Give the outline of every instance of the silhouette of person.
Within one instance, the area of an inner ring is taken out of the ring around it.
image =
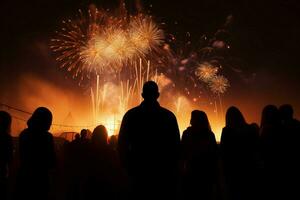
[[[74,141],[75,142],[79,142],[80,140],[80,134],[76,133],[78,134],[75,134],[73,142]]]
[[[117,150],[117,145],[118,139],[116,135],[112,135],[109,140],[109,144],[113,150]]]
[[[294,141],[295,142],[299,141],[300,137],[300,121],[294,118],[294,111],[292,106],[288,104],[283,104],[285,105],[280,106],[279,110],[281,121],[282,127],[283,125],[284,131],[286,136],[284,137],[288,139],[287,143],[288,142],[289,143]],[[293,147],[297,147],[297,144],[296,146],[287,144],[288,146]],[[295,150],[297,151],[296,148]]]
[[[247,124],[242,114],[238,108],[234,107],[230,107],[226,113],[226,126],[223,128],[221,138],[221,149],[224,169],[225,179],[227,184],[228,194],[230,199],[255,199],[256,197],[258,188],[256,188],[257,182],[258,148],[258,143],[259,139],[256,125],[251,125]]]
[[[175,115],[168,110],[160,106],[157,100],[159,96],[158,86],[154,81],[149,81],[143,84],[142,96],[144,100],[140,105],[128,111],[124,116],[121,125],[118,141],[118,148],[121,160],[131,178],[133,197],[137,199],[152,199],[161,198],[172,199],[176,198],[176,194],[178,167],[180,140],[180,135]]]
[[[279,198],[283,197],[282,178],[283,150],[281,145],[282,139],[283,130],[281,122],[280,115],[279,111],[277,107],[273,105],[268,105],[263,108],[261,119],[260,132],[261,152],[264,164],[263,175],[264,173],[264,187],[265,185],[264,197],[270,199]]]
[[[80,138],[82,142],[87,142],[88,140],[88,133],[87,129],[82,129],[80,133]]]
[[[86,199],[116,199],[121,198],[120,193],[120,184],[123,184],[122,180],[121,167],[118,158],[117,152],[112,149],[108,143],[108,134],[106,128],[102,125],[98,125],[94,130],[92,134],[90,145],[89,154],[89,159],[87,164],[88,168],[88,173]]]
[[[80,159],[81,157],[83,164],[84,162],[84,158],[85,160],[86,156],[88,149],[90,141],[88,137],[88,130],[86,129],[82,129],[80,133]]]
[[[65,167],[65,171],[67,182],[67,199],[71,200],[84,199],[84,188],[87,177],[88,168],[87,166],[89,150],[90,141],[87,138],[88,133],[86,129],[82,129],[79,134],[75,134],[75,139],[67,145],[66,157],[65,161],[66,165]]]
[[[216,140],[214,134],[211,130],[210,124],[207,117],[206,113],[198,110],[194,110],[191,114],[191,120],[190,122],[191,126],[186,129],[183,133],[182,138],[182,152],[184,168],[184,182],[183,180],[184,195],[185,199],[213,199],[213,190],[216,185],[217,181],[217,145]]]
[[[4,111],[0,111],[0,199],[7,199],[8,181],[8,177],[9,173],[8,169],[8,165],[12,158],[13,150],[12,138],[10,134],[11,126],[11,122],[12,120],[10,114]]]
[[[18,194],[19,198],[26,199],[47,199],[48,195],[49,183],[49,170],[55,166],[55,158],[54,143],[52,134],[48,132],[52,123],[52,114],[47,108],[43,107],[38,107],[34,112],[30,118],[27,122],[28,128],[22,131],[19,137],[20,165],[19,189]]]
[[[300,131],[300,122],[296,119],[295,119],[293,115],[294,111],[292,106],[288,104],[280,106],[279,111],[281,120],[282,128],[282,134],[283,134],[280,138],[280,147],[283,152],[282,159],[282,165],[281,171],[283,172],[282,181],[286,184],[283,184],[285,192],[290,198],[296,198],[296,197],[300,198],[298,193],[300,186],[300,184],[297,184],[300,177],[300,161],[299,157],[300,153],[299,147]]]

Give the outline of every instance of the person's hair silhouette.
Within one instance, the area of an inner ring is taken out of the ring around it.
[[[49,130],[52,123],[52,114],[49,109],[48,109],[44,107],[40,107],[38,108],[37,108],[27,122],[28,128],[33,129],[40,131],[47,131]]]
[[[233,106],[229,108],[226,113],[226,127],[236,128],[239,127],[246,125],[246,122],[243,115],[242,114],[239,109]]]
[[[183,180],[182,184],[183,188],[184,199],[211,199],[214,186],[217,180],[217,145],[216,140],[214,134],[211,130],[210,124],[207,116],[205,112],[197,110],[193,110],[191,114],[191,120],[190,122],[191,126],[186,129],[183,133],[181,143],[181,148],[183,176]]]
[[[101,125],[100,125],[98,126],[94,129],[94,130],[92,134],[91,141],[93,143],[105,145],[109,144],[108,143],[108,134],[106,129],[105,126]]]
[[[207,130],[211,131],[211,127],[207,116],[205,112],[197,110],[193,110],[191,114],[191,118],[190,123],[192,127],[196,127],[203,130]]]
[[[256,199],[252,196],[256,194],[256,170],[258,138],[258,133],[256,127],[247,123],[243,115],[240,110],[236,107],[233,106],[227,109],[226,116],[226,126],[223,128],[221,136],[221,148],[224,171],[225,178],[228,188],[228,194],[230,199]]]
[[[174,114],[168,110],[160,106],[157,100],[159,95],[158,85],[153,81],[147,81],[143,86],[142,96],[144,100],[140,105],[129,110],[124,116],[122,121],[118,139],[118,148],[123,165],[127,170],[129,175],[132,179],[134,196],[140,199],[139,195],[150,194],[145,198],[152,199],[159,195],[163,198],[170,198],[170,195],[176,196],[174,189],[176,184],[176,173],[179,156],[180,135],[176,118]]]

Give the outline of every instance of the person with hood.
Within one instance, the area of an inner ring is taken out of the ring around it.
[[[18,187],[18,196],[23,199],[48,199],[49,181],[49,172],[55,165],[55,156],[53,136],[49,132],[52,122],[52,114],[48,108],[42,107],[38,107],[34,112],[27,122],[27,128],[20,133],[19,140],[20,162],[19,180]]]

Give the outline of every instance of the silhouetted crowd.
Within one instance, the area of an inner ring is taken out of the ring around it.
[[[10,134],[12,119],[9,113],[0,110],[0,199],[64,199],[69,200],[110,199],[135,199],[141,200],[166,199],[235,200],[272,199],[300,199],[299,191],[300,187],[300,122],[293,117],[293,108],[289,105],[283,105],[278,108],[273,105],[267,105],[262,112],[260,125],[247,123],[239,109],[235,107],[231,107],[227,110],[225,118],[226,124],[222,131],[220,144],[217,143],[206,113],[195,109],[191,114],[190,126],[183,133],[181,139],[176,117],[172,112],[160,106],[157,100],[159,96],[158,86],[155,82],[149,81],[144,84],[142,96],[144,100],[140,105],[130,110],[124,115],[118,136],[109,137],[106,128],[102,125],[97,126],[92,133],[84,128],[71,142],[64,141],[60,146],[49,131],[52,123],[52,113],[45,107],[38,107],[27,122],[27,128],[20,133],[18,141],[14,142]]]

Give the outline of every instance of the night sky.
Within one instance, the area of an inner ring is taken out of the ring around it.
[[[158,21],[166,23],[166,32],[175,33],[180,36],[190,32],[192,38],[198,39],[202,34],[213,34],[224,22],[229,14],[235,17],[230,29],[232,53],[243,61],[241,68],[245,73],[255,74],[255,80],[245,87],[234,87],[228,93],[226,100],[227,105],[233,104],[241,107],[243,111],[253,110],[259,117],[262,106],[268,103],[279,105],[283,103],[289,103],[294,104],[298,118],[300,114],[300,68],[299,64],[300,28],[300,2],[296,0],[242,0],[238,1],[228,0],[192,0],[178,1],[147,0],[143,1],[144,9],[149,11]],[[108,8],[118,7],[118,1],[100,0],[91,1],[77,0],[54,0],[48,1],[29,0],[25,1],[1,1],[0,13],[1,27],[1,46],[0,77],[1,89],[0,98],[1,102],[16,104],[21,101],[15,99],[11,92],[20,84],[19,79],[25,73],[31,72],[43,78],[56,83],[60,83],[63,87],[70,88],[76,83],[72,80],[66,81],[63,73],[57,73],[59,70],[51,55],[47,55],[46,45],[61,20],[76,13],[78,8],[86,8],[91,3]],[[126,1],[130,12],[134,12],[134,1]],[[249,119],[254,120],[255,116]]]

